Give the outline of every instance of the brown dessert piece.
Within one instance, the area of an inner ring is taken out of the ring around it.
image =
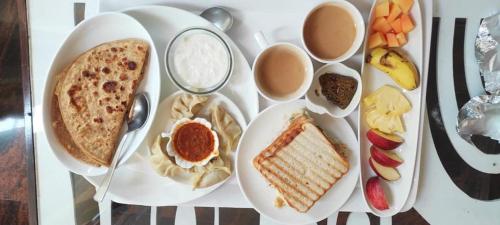
[[[357,80],[351,77],[341,75],[332,73],[325,73],[319,77],[319,80],[321,88],[321,92],[327,99],[329,101],[343,109],[347,107],[351,101],[357,89]]]

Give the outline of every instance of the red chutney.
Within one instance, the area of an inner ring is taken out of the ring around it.
[[[188,161],[195,162],[200,161],[204,159],[213,151],[214,145],[214,138],[212,133],[210,129],[203,125],[198,123],[186,123],[177,129],[175,133],[173,138],[174,150],[184,159]]]

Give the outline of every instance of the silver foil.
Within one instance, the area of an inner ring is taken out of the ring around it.
[[[485,90],[492,94],[500,95],[500,22],[500,12],[494,15],[483,19],[480,25],[478,33],[475,42],[475,55],[479,64],[479,68],[485,83]]]
[[[496,95],[481,95],[473,98],[464,105],[460,110],[458,115],[456,128],[459,135],[464,139],[470,143],[473,144],[471,140],[472,135],[481,135],[489,137],[498,141],[500,141],[500,96]]]

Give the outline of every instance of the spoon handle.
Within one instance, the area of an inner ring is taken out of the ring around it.
[[[124,148],[129,133],[125,133],[115,153],[111,164],[104,178],[101,183],[101,185],[97,188],[96,193],[94,196],[94,199],[99,202],[102,202],[108,190],[111,183],[112,178],[118,163],[121,153]]]

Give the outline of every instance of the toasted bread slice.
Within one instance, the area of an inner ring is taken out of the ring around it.
[[[304,115],[294,118],[287,129],[278,136],[271,145],[270,145],[254,158],[253,165],[261,174],[283,197],[289,206],[300,212],[306,212],[344,175],[349,171],[349,163],[342,155],[337,152],[334,145],[323,133],[318,127],[311,123],[311,119]]]

